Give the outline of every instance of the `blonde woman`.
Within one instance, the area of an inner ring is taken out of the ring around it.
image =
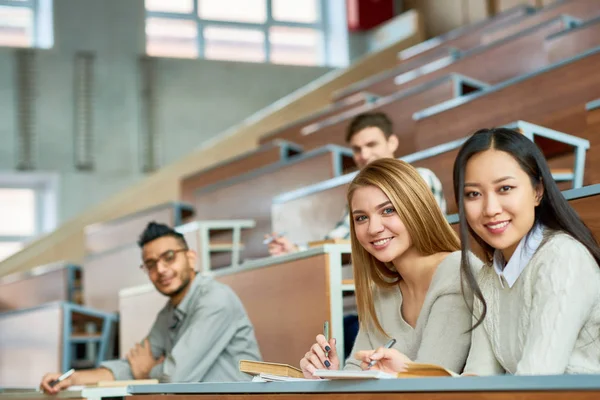
[[[381,159],[368,164],[353,180],[348,191],[348,202],[351,214],[351,241],[356,295],[360,327],[353,350],[357,357],[348,359],[344,368],[358,370],[379,355],[372,352],[392,338],[396,339],[395,351],[400,357],[394,368],[401,371],[403,364],[413,361],[437,364],[457,372],[462,371],[469,351],[472,319],[469,296],[463,296],[461,289],[461,256],[459,239],[446,220],[428,186],[413,167],[402,161],[391,159]],[[328,343],[322,335],[318,335],[315,343],[300,362],[305,378],[312,378],[316,369],[340,369],[334,338]],[[473,266],[482,265],[477,258],[469,254]]]

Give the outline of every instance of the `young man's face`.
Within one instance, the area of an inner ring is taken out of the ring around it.
[[[393,158],[398,145],[398,140],[396,136],[392,134],[388,139],[380,128],[374,127],[368,127],[352,135],[349,143],[353,152],[353,157],[356,164],[361,169],[369,163],[382,158]]]
[[[145,244],[142,251],[142,257],[149,277],[152,282],[158,291],[169,297],[175,296],[182,292],[189,284],[194,274],[194,269],[196,257],[194,252],[190,250],[186,250],[184,246],[180,241],[173,237],[165,236],[154,240]]]

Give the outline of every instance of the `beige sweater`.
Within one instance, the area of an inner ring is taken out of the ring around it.
[[[403,353],[415,362],[434,363],[456,372],[461,372],[465,364],[470,345],[471,335],[467,332],[471,327],[472,316],[462,295],[460,281],[460,265],[461,253],[457,251],[447,256],[439,265],[433,277],[415,327],[411,327],[403,318],[401,313],[402,295],[398,285],[387,289],[375,288],[374,295],[375,310],[381,325],[389,336],[397,340],[394,348]],[[373,329],[366,329],[362,325],[356,338],[351,357],[346,361],[345,369],[360,370],[360,362],[352,357],[357,351],[375,349],[385,344],[390,339]],[[474,256],[470,256],[472,265],[478,271],[482,262]]]
[[[556,233],[546,238],[511,288],[504,281],[501,285],[500,279],[491,266],[485,266],[479,274],[479,283],[488,307],[488,313],[482,325],[473,331],[472,346],[465,371],[479,375],[503,374],[538,375],[600,373],[600,268],[585,247],[570,236],[563,233]],[[475,315],[481,314],[481,302],[475,301]]]

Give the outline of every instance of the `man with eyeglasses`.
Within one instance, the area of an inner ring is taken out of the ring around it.
[[[60,374],[48,374],[43,377],[40,387],[46,393],[54,394],[72,385],[83,385],[94,384],[100,381],[142,379],[157,379],[162,382],[220,382],[250,380],[248,376],[240,372],[238,367],[240,359],[261,360],[260,354],[252,325],[239,298],[229,287],[208,277],[195,274],[196,253],[189,249],[183,235],[164,225],[150,222],[137,243],[142,249],[143,268],[158,291],[170,299],[159,313],[147,338],[128,352],[126,359],[106,361],[100,364],[100,368],[76,371],[68,378],[51,387],[49,383],[58,378]]]

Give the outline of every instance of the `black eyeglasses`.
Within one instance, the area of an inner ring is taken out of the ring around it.
[[[149,273],[154,272],[157,267],[159,262],[163,262],[164,266],[169,266],[173,264],[177,257],[177,253],[189,251],[186,247],[184,249],[168,250],[163,253],[159,255],[157,259],[148,259],[144,261],[140,268]]]

